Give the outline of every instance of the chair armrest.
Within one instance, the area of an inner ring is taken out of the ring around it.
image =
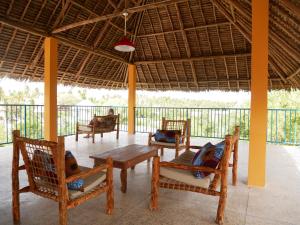
[[[202,148],[204,146],[189,146],[189,148],[194,149],[198,149],[198,150]]]
[[[215,169],[209,167],[203,166],[191,166],[175,163],[171,162],[167,162],[163,161],[164,162],[160,162],[159,165],[161,167],[165,167],[179,169],[183,170],[198,171],[213,173],[217,174],[221,174],[221,170]]]
[[[154,137],[156,135],[151,132],[149,132],[149,137]]]
[[[88,169],[90,170],[83,171],[77,174],[70,176],[66,178],[66,183],[69,183],[81,178],[85,178],[95,174],[99,172],[108,168],[109,168],[109,165],[105,164],[102,165],[98,166],[97,166],[93,168]]]
[[[79,124],[78,122],[78,126],[87,127],[92,128],[93,126],[93,125]]]

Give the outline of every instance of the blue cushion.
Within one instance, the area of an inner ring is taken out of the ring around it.
[[[222,141],[215,145],[215,147],[216,147],[214,156],[215,158],[216,159],[220,161],[224,153],[224,151],[225,141]]]
[[[210,142],[203,146],[196,154],[192,162],[194,166],[204,166],[212,168],[216,168],[220,161],[224,153],[224,149],[225,141],[223,141],[213,146]],[[193,171],[193,175],[197,178],[201,179],[210,174],[210,173],[198,171]]]
[[[80,173],[81,171],[74,156],[71,152],[72,151],[66,151],[65,154],[65,167],[66,177],[67,177]],[[74,181],[67,184],[68,189],[75,190],[82,190],[84,185],[84,180],[82,179],[78,179]]]
[[[205,156],[205,154],[209,148],[210,147],[214,145],[210,142],[207,143],[199,149],[198,153],[197,151],[192,161],[192,164],[195,166],[200,166],[202,162],[202,158],[204,154]]]
[[[179,130],[157,130],[155,134],[154,133],[154,137],[155,141],[159,142],[174,143],[176,142],[176,140],[175,136],[177,135],[181,135],[181,131]],[[182,143],[182,139],[180,139],[180,143]]]
[[[79,190],[83,189],[84,184],[84,180],[82,179],[78,179],[74,181],[67,184],[68,189],[73,190]]]

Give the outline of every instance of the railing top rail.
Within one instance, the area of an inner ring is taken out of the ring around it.
[[[227,110],[252,110],[249,108],[233,108],[227,107],[229,108],[219,107],[161,107],[143,106],[134,107],[137,108],[135,109],[144,108],[148,108],[165,109],[210,109]],[[274,108],[269,108],[268,110],[286,111],[300,111],[300,109],[290,109]]]
[[[127,106],[101,106],[103,105],[99,106],[95,106],[81,105],[60,105],[62,104],[58,105],[58,106],[71,107],[100,107],[107,108],[105,107],[121,108],[127,108]],[[45,106],[41,104],[0,104],[0,106],[33,106],[31,107],[36,106]]]

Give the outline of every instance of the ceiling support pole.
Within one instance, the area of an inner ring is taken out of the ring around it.
[[[252,48],[251,81],[251,104],[250,127],[249,157],[248,172],[248,186],[254,186],[261,187],[265,186],[266,174],[266,149],[267,127],[267,122],[268,116],[267,111],[268,79],[268,40],[269,2],[268,0],[252,0]]]
[[[132,64],[128,64],[128,133],[130,134],[134,134],[135,132],[135,115],[136,97],[136,76],[137,74],[136,69],[136,65]]]
[[[58,48],[57,39],[50,37],[46,37],[44,44],[44,84],[44,138],[49,141],[53,141],[57,142],[57,71],[58,73],[57,66],[57,52]]]

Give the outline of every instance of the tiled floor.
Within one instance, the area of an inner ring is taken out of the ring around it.
[[[126,195],[120,192],[119,169],[114,169],[115,201],[115,208],[112,216],[105,215],[105,194],[89,201],[74,209],[69,210],[68,215],[69,225],[103,225],[107,224],[116,225],[120,224],[125,225],[172,224],[176,225],[205,224],[214,224],[217,206],[217,198],[195,193],[160,189],[159,202],[159,210],[154,212],[148,210],[150,193],[151,165],[144,162],[137,165],[134,171],[128,169],[128,187]],[[235,188],[229,184],[228,199],[225,214],[225,224],[233,225],[300,225],[300,147],[295,147],[268,145],[267,162],[267,184],[265,188],[250,188],[246,185],[247,175],[248,142],[240,141],[240,154],[238,184]],[[80,164],[87,166],[92,166],[93,162],[88,156],[94,153],[107,151],[118,146],[124,146],[130,143],[147,143],[147,134],[138,134],[131,136],[126,133],[121,133],[119,141],[115,140],[115,134],[106,134],[102,140],[97,136],[95,145],[89,140],[80,137],[78,144],[74,140],[74,136],[66,138],[66,148],[73,152]],[[54,202],[39,197],[32,194],[21,194],[21,217],[22,225],[53,225],[58,224],[58,205]],[[12,150],[11,146],[0,148],[0,225],[12,224],[11,211],[11,170]],[[174,155],[173,150],[165,150],[164,160],[170,160]],[[192,143],[203,144],[209,140],[193,138]],[[20,182],[26,184],[25,176]],[[212,142],[218,142],[215,138]]]

